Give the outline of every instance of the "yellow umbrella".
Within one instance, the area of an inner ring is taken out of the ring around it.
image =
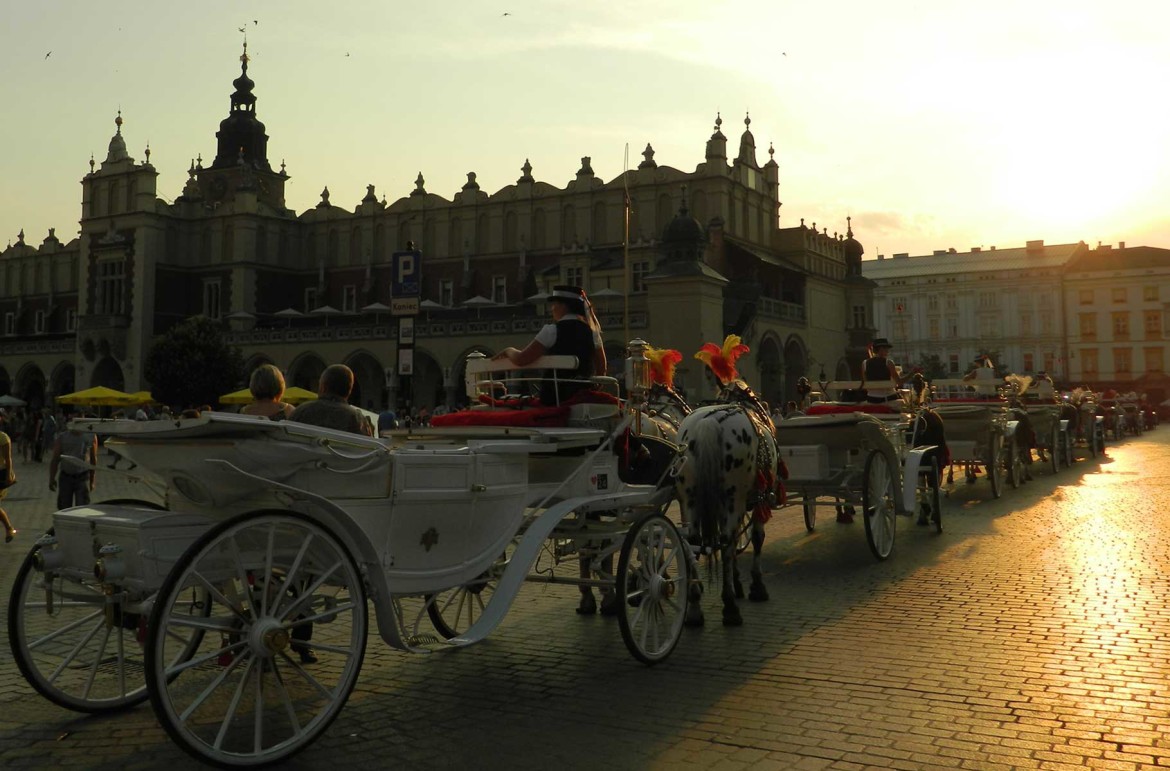
[[[150,391],[140,391],[129,395],[130,397],[129,404],[136,405],[143,405],[153,403],[155,402]]]
[[[92,388],[57,397],[56,401],[60,404],[94,406],[124,406],[132,402],[133,396],[129,394],[102,386]]]
[[[296,386],[286,389],[282,398],[283,402],[295,405],[318,398],[318,394]],[[219,401],[221,404],[242,405],[253,403],[254,399],[249,389],[243,389],[220,397]]]

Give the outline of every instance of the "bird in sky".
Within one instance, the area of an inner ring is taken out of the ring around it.
[[[258,25],[258,20],[253,20],[253,24],[256,25]]]
[[[501,15],[504,16],[509,16],[512,14],[509,12],[505,12]]]
[[[238,28],[238,31],[242,33],[243,33],[246,31],[246,27],[247,26]]]
[[[51,56],[52,52],[53,51],[49,51],[49,52],[45,54],[45,59],[47,59]]]
[[[350,53],[348,51],[345,55],[346,57],[350,57]]]

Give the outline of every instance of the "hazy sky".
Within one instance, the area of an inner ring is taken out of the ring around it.
[[[868,256],[956,247],[1104,241],[1170,247],[1170,102],[1164,93],[1170,74],[1170,3],[1147,0],[822,0],[632,0],[628,2],[581,0],[343,0],[203,0],[193,3],[123,0],[5,0],[3,14],[0,144],[0,249],[24,228],[27,242],[38,245],[52,226],[65,242],[77,232],[82,179],[91,154],[101,163],[120,107],[128,150],[139,162],[149,141],[163,199],[179,195],[192,157],[214,158],[218,123],[226,116],[246,25],[259,118],[266,124],[271,164],[288,163],[287,204],[299,212],[314,205],[327,185],[333,204],[353,210],[371,183],[391,202],[410,193],[421,170],[428,190],[450,200],[473,170],[489,194],[516,181],[527,157],[537,179],[564,188],[585,155],[606,182],[623,172],[625,147],[635,168],[648,141],[659,164],[694,171],[719,110],[732,156],[749,110],[762,164],[771,141],[780,167],[781,225],[808,223],[843,232],[848,214]]]

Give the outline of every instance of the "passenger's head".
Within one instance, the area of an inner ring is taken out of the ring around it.
[[[341,364],[334,364],[326,367],[320,378],[318,392],[320,397],[331,396],[348,400],[354,384],[354,373],[348,366]]]
[[[548,302],[553,306],[560,305],[568,313],[584,316],[586,312],[584,300],[584,290],[578,286],[561,285],[553,287],[553,293],[548,297]]]
[[[249,389],[254,399],[279,401],[285,392],[286,385],[283,375],[274,364],[263,364],[253,371],[249,384]]]

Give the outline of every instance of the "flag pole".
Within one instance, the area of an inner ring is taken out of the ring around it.
[[[623,181],[624,193],[624,225],[623,260],[624,340],[628,343],[631,339],[629,329],[630,262],[629,257],[630,214],[631,206],[628,184],[629,162],[629,146],[626,142],[625,149]]]

